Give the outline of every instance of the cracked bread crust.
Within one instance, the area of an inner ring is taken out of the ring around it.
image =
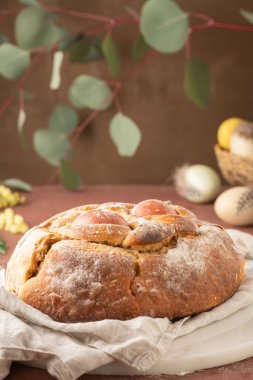
[[[222,303],[235,293],[243,278],[244,261],[242,256],[235,252],[232,241],[226,232],[219,226],[199,221],[193,213],[179,206],[156,200],[147,200],[137,204],[111,203],[81,206],[57,215],[27,232],[19,242],[7,266],[5,287],[27,303],[60,322],[82,322],[109,319],[118,319],[125,320],[139,316],[166,317],[172,320],[206,311]]]

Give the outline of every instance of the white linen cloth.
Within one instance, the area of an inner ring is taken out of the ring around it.
[[[96,322],[68,324],[54,321],[46,315],[26,304],[17,297],[7,292],[4,287],[4,270],[0,270],[0,379],[4,379],[8,374],[12,361],[34,362],[39,366],[46,367],[50,374],[61,380],[73,380],[86,373],[116,360],[126,364],[138,370],[146,370],[151,367],[168,352],[172,340],[180,336],[190,333],[198,328],[227,317],[236,311],[253,303],[253,271],[248,269],[246,264],[244,281],[234,296],[223,304],[208,312],[202,313],[192,318],[185,318],[172,324],[167,318],[159,318],[139,317],[128,321],[108,320]],[[246,258],[253,258],[253,236],[248,234],[233,230],[228,230],[238,251],[242,252]]]

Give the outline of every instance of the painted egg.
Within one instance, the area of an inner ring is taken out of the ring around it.
[[[244,123],[235,129],[232,135],[230,148],[231,152],[237,155],[238,155],[252,159],[253,159],[253,123]]]
[[[212,201],[216,198],[221,186],[221,182],[220,178],[217,173],[213,169],[208,166],[198,164],[200,165],[193,165],[191,166],[185,165],[177,169],[174,178],[174,182],[177,190],[180,195],[185,198],[193,202],[200,203],[204,203]]]
[[[253,224],[253,188],[248,187],[244,186],[238,186],[229,189],[225,191],[217,197],[215,202],[214,207],[215,212],[220,219],[227,223],[240,226]]]

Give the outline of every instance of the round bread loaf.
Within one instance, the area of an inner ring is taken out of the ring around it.
[[[125,320],[139,316],[166,317],[172,320],[206,311],[224,302],[236,292],[243,278],[244,262],[243,257],[234,250],[232,241],[222,227],[198,220],[194,214],[182,207],[158,200],[147,200],[137,204],[117,203],[110,203],[81,206],[59,214],[27,232],[19,242],[7,266],[6,275],[6,288],[29,304],[58,321],[65,322],[79,322],[115,319]]]

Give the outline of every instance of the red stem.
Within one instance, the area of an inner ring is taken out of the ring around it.
[[[232,30],[246,31],[253,32],[253,26],[249,25],[231,24],[219,22],[214,22],[211,24],[211,28],[212,27],[223,29]]]
[[[77,142],[81,134],[88,125],[94,120],[101,110],[100,109],[96,109],[98,110],[93,111],[75,130],[73,134],[72,145],[74,146]]]
[[[191,30],[191,32],[194,32],[195,31],[208,29],[212,27],[213,27],[213,23],[204,23],[202,24],[192,25]]]
[[[6,100],[0,109],[0,116],[2,116],[8,109],[12,104],[14,100],[14,96],[12,95],[10,95]]]
[[[185,56],[186,60],[189,60],[190,58],[191,46],[190,42],[191,44],[191,40],[192,28],[189,28],[188,31],[187,38],[185,46]]]
[[[122,108],[118,94],[119,93],[115,94],[114,103],[115,101],[115,106],[117,110],[117,111],[122,113]]]
[[[199,18],[203,20],[208,20],[206,21],[208,22],[195,25],[193,25],[189,28],[188,35],[185,47],[186,60],[190,58],[190,46],[191,40],[190,40],[192,32],[213,28],[229,30],[253,32],[253,26],[251,25],[230,24],[228,23],[217,22],[207,16],[203,14],[193,13],[188,14],[193,17]]]
[[[188,15],[193,18],[200,19],[204,21],[210,22],[208,21],[212,21],[214,20],[207,15],[202,13],[190,12],[189,11]]]
[[[19,109],[21,109],[25,111],[25,103],[24,94],[24,90],[21,86],[21,88],[19,88]]]
[[[46,52],[45,48],[40,48],[36,50],[38,51],[38,53],[33,60],[31,64],[27,70],[25,72],[19,81],[18,87],[19,89],[23,89],[26,81],[27,81],[28,77],[30,76],[32,71],[34,67],[38,62],[42,55],[43,54],[47,53]]]
[[[84,19],[88,19],[90,20],[104,22],[108,24],[114,24],[114,22],[115,22],[113,18],[99,15],[86,12],[82,12],[73,10],[66,9],[49,4],[43,4],[42,2],[42,5],[45,10],[49,10],[57,13]]]

